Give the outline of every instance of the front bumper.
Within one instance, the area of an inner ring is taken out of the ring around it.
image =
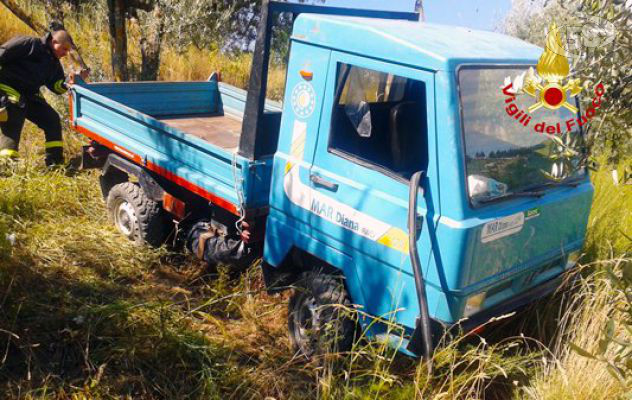
[[[482,310],[468,318],[452,325],[448,325],[432,319],[432,325],[433,345],[437,345],[445,333],[468,332],[490,321],[492,318],[501,316],[512,312],[524,306],[548,295],[552,293],[561,285],[567,274],[562,274],[529,289],[503,302]],[[418,319],[414,330],[406,349],[417,355],[422,355],[422,342],[420,326]]]

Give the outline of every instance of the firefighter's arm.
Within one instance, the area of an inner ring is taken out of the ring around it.
[[[67,90],[67,86],[65,82],[65,76],[63,70],[60,66],[55,73],[52,78],[46,82],[46,87],[54,93],[60,95],[64,94]]]
[[[31,52],[33,48],[33,43],[31,38],[22,36],[18,36],[1,45],[0,46],[0,66],[21,58],[28,56]]]

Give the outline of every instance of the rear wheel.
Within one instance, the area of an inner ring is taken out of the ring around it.
[[[131,240],[141,244],[145,243],[154,247],[158,247],[163,244],[169,232],[169,222],[164,211],[158,202],[154,201],[147,196],[138,184],[130,182],[124,182],[113,186],[107,195],[107,206],[109,215],[116,228],[124,235]]]
[[[341,278],[333,275],[316,272],[307,272],[302,275],[289,302],[288,325],[291,342],[297,352],[308,358],[317,355],[322,355],[327,353],[342,352],[350,350],[356,335],[357,317]]]

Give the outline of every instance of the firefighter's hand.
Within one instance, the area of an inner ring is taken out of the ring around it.
[[[79,74],[83,80],[85,80],[89,77],[91,70],[88,68],[84,68],[86,69],[82,69]]]

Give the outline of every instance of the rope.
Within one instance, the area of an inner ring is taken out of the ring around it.
[[[245,220],[245,215],[243,193],[243,177],[238,180],[237,173],[237,157],[236,153],[233,153],[232,162],[231,161],[232,167],[233,179],[234,185],[234,189],[237,195],[239,206],[240,218],[236,221],[235,226],[240,235],[241,235],[243,231],[241,227],[241,223]]]

